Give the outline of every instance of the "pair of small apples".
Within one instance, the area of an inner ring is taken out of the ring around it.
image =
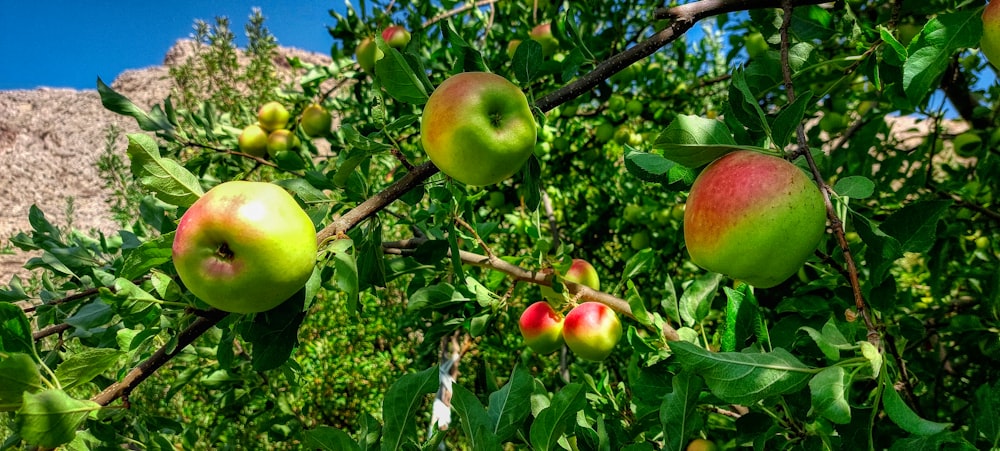
[[[355,49],[355,58],[360,67],[367,72],[371,73],[374,69],[376,62],[385,56],[377,47],[375,40],[371,37],[364,37]],[[391,48],[402,49],[411,41],[411,34],[404,27],[397,25],[392,25],[383,29],[382,36],[385,43]]]
[[[519,319],[519,328],[526,345],[536,352],[546,354],[556,351],[565,343],[575,354],[584,359],[594,361],[603,361],[609,356],[622,336],[622,325],[616,313],[607,305],[597,302],[585,302],[574,306],[564,317],[552,307],[549,301],[542,300],[534,303],[527,307]],[[595,290],[600,288],[598,275],[592,265],[581,259],[574,259],[569,269],[563,278],[568,281],[585,285]],[[548,300],[561,304],[566,302],[566,295],[557,293],[549,287],[542,286],[542,293]]]
[[[288,128],[291,115],[287,108],[276,100],[266,103],[259,108],[257,114],[258,122],[244,127],[238,139],[238,144],[241,151],[250,155],[260,158],[267,156],[275,159],[279,153],[293,150],[301,144],[297,135]],[[332,123],[332,116],[326,109],[317,104],[311,104],[304,109],[299,120],[299,127],[307,137],[317,137],[324,136],[329,133]]]

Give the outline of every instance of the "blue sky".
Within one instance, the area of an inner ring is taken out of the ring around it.
[[[227,16],[239,46],[245,46],[243,28],[254,6],[260,7],[266,19],[265,24],[281,45],[328,54],[333,41],[325,26],[335,23],[329,13],[330,9],[344,10],[344,0],[304,0],[290,1],[266,0],[240,1],[236,0],[122,1],[80,1],[58,0],[42,2],[36,0],[4,1],[0,13],[0,55],[4,56],[0,68],[0,90],[31,89],[42,86],[82,89],[95,89],[98,75],[109,84],[121,71],[162,64],[164,55],[177,39],[192,36],[195,19],[201,19],[214,24],[215,16]]]

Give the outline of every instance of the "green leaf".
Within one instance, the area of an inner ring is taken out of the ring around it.
[[[863,176],[849,176],[838,180],[834,186],[834,190],[839,196],[855,199],[862,199],[870,197],[874,193],[875,187],[875,183]]]
[[[168,135],[172,135],[174,127],[158,107],[154,108],[154,114],[150,116],[126,97],[118,93],[108,86],[99,78],[97,80],[97,89],[101,99],[102,105],[107,109],[118,114],[134,117],[140,128],[145,131],[161,131]]]
[[[100,404],[87,400],[78,400],[71,397],[62,390],[50,389],[35,394],[29,393],[24,394],[22,407],[17,411],[15,419],[15,429],[27,442],[48,448],[53,448],[68,443],[74,439],[77,430],[89,414],[101,408]]]
[[[21,308],[16,305],[8,303],[0,303],[0,352],[23,353],[31,355],[35,355],[34,341],[32,337],[31,328],[29,321]]]
[[[814,341],[823,353],[825,357],[832,361],[836,361],[840,359],[840,351],[843,350],[851,349],[855,346],[847,341],[847,340],[837,327],[836,322],[834,318],[830,318],[822,327],[822,331],[818,331],[811,327],[805,326],[798,329],[806,332]]]
[[[517,190],[518,196],[522,198],[526,209],[530,211],[536,211],[541,203],[541,186],[542,174],[540,162],[536,156],[531,155],[520,169],[519,172],[522,182],[518,185]]]
[[[408,297],[407,306],[407,310],[414,311],[423,309],[438,310],[444,308],[452,304],[459,304],[469,301],[468,297],[458,290],[453,285],[446,283],[438,284],[420,288]]]
[[[775,118],[771,126],[773,131],[772,137],[775,145],[778,149],[784,149],[790,142],[794,141],[793,136],[797,128],[802,122],[808,107],[814,103],[812,91],[805,91],[798,95],[794,102],[784,107]]]
[[[977,47],[983,33],[983,27],[980,9],[967,9],[963,11],[939,15],[930,19],[923,29],[908,46],[909,57],[903,65],[903,87],[907,97],[915,105],[921,104],[936,86],[938,80],[946,70],[955,52],[961,49]]]
[[[668,343],[674,355],[684,368],[702,376],[713,393],[726,402],[744,405],[750,405],[766,398],[796,391],[802,388],[816,370],[806,366],[782,348],[775,348],[771,353],[737,353],[731,352],[713,353],[690,343],[680,341]]]
[[[384,429],[381,450],[386,451],[393,451],[401,449],[406,441],[416,436],[416,418],[419,410],[425,399],[425,395],[437,392],[439,385],[439,366],[434,366],[420,372],[404,375],[391,385],[386,393],[383,402]]]
[[[99,298],[93,301],[84,305],[71,316],[66,319],[65,322],[77,329],[77,334],[89,336],[90,330],[102,327],[113,319],[114,313],[109,305]]]
[[[885,233],[878,225],[862,215],[856,213],[851,216],[854,220],[855,229],[867,247],[865,254],[871,273],[871,284],[880,285],[887,273],[897,259],[903,255],[902,246],[897,239]]]
[[[0,352],[0,411],[10,411],[21,407],[24,393],[32,393],[41,390],[42,386],[39,370],[33,359],[30,355],[22,353],[8,353]]]
[[[406,57],[400,51],[387,45],[379,34],[374,41],[385,56],[375,62],[375,73],[380,83],[391,96],[398,101],[422,106],[429,98],[429,94],[420,76],[409,64]]]
[[[683,371],[672,378],[672,392],[663,397],[660,409],[659,416],[663,429],[665,449],[673,451],[681,451],[685,449],[690,437],[701,427],[701,418],[697,412],[698,401],[703,387],[702,380],[689,371]]]
[[[452,407],[461,419],[460,424],[469,442],[471,449],[488,451],[502,449],[500,442],[490,427],[491,421],[484,407],[475,394],[459,384],[452,384]]]
[[[659,134],[653,144],[653,148],[662,150],[663,157],[671,161],[689,168],[696,168],[709,163],[729,152],[743,147],[736,143],[729,128],[722,122],[717,120],[687,115],[678,115],[668,126],[664,131]]]
[[[655,264],[653,250],[648,248],[636,252],[626,263],[625,269],[623,272],[620,284],[624,284],[629,280],[649,271]]]
[[[866,341],[860,341],[859,344],[862,354],[869,362],[872,368],[872,378],[877,380],[883,365],[883,359],[882,355],[874,345]]]
[[[729,103],[737,119],[746,127],[752,131],[763,132],[770,137],[771,131],[766,119],[764,112],[755,96],[751,91],[747,83],[744,69],[738,68],[733,71],[731,82],[729,88]]]
[[[908,57],[908,53],[905,47],[896,39],[891,30],[879,24],[878,29],[880,36],[887,46],[884,47],[883,54],[885,61],[894,66],[902,66]]]
[[[980,435],[986,438],[987,442],[992,444],[991,446],[995,448],[1000,441],[1000,382],[996,382],[992,387],[988,384],[981,385],[975,392],[975,397],[972,409],[974,413],[973,418],[974,429]]]
[[[851,410],[846,398],[847,390],[849,389],[850,377],[844,368],[839,366],[832,366],[821,371],[812,378],[809,383],[811,394],[812,405],[811,409],[813,413],[824,417],[837,424],[849,424],[851,420]]]
[[[543,50],[541,45],[537,42],[531,39],[525,39],[517,47],[513,56],[511,65],[513,73],[517,80],[523,84],[527,84],[534,80],[541,73],[541,69],[543,58]]]
[[[924,253],[930,250],[937,238],[936,230],[938,222],[942,216],[952,204],[952,200],[934,200],[915,203],[907,206],[889,216],[881,225],[881,230],[893,237],[898,241],[903,252],[909,252]]]
[[[303,434],[303,446],[308,449],[328,451],[356,451],[360,450],[359,445],[346,433],[338,429],[328,426],[322,425],[313,429],[304,431]]]
[[[721,274],[709,272],[697,277],[684,291],[680,297],[679,304],[680,316],[686,325],[691,326],[699,322],[707,316],[711,309],[711,305],[718,289],[719,284],[723,278]]]
[[[510,377],[505,385],[498,390],[490,394],[487,411],[492,427],[492,432],[502,441],[510,440],[517,432],[531,411],[530,398],[534,384],[534,380],[527,369],[517,364],[513,369]]]
[[[116,365],[123,353],[117,350],[108,348],[87,348],[69,355],[56,369],[55,374],[63,389],[69,389],[87,383],[102,373]]]
[[[335,241],[329,245],[329,251],[334,263],[336,286],[341,289],[346,297],[348,302],[348,309],[356,312],[359,301],[360,286],[357,263],[353,253],[347,251],[353,247],[353,241],[349,238],[342,238]]]
[[[120,274],[121,277],[130,280],[135,279],[145,274],[152,269],[170,261],[172,257],[172,247],[174,232],[159,236],[142,243],[139,247],[123,250],[124,257]]]
[[[298,330],[305,316],[304,307],[305,289],[303,288],[281,304],[270,310],[255,314],[253,320],[242,334],[243,338],[252,344],[253,348],[252,357],[253,368],[257,371],[265,371],[274,369],[287,362],[298,343]]]
[[[688,185],[693,183],[694,177],[693,171],[659,155],[639,151],[627,146],[627,152],[625,158],[626,169],[637,178],[643,181],[668,185],[680,181]]]
[[[129,143],[127,153],[131,161],[131,169],[134,176],[144,187],[152,191],[157,198],[169,204],[185,207],[190,206],[204,193],[197,177],[174,160],[160,157],[159,149],[154,139],[146,135],[140,134],[128,134]]]
[[[885,384],[883,392],[883,406],[886,413],[892,421],[906,431],[912,434],[924,436],[928,436],[942,432],[948,429],[952,423],[940,423],[927,420],[920,417],[904,402],[899,394],[891,384]]]
[[[574,423],[578,412],[586,406],[586,388],[577,382],[564,387],[552,397],[551,404],[539,412],[531,426],[529,433],[531,446],[536,450],[543,451],[555,449],[558,441]]]
[[[754,336],[759,315],[759,309],[748,284],[740,284],[737,289],[723,287],[727,300],[725,328],[721,341],[721,349],[725,352],[733,352],[745,346],[750,337]]]

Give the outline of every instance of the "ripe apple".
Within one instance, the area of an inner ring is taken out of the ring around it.
[[[552,308],[550,304],[544,301],[538,301],[527,307],[519,318],[519,328],[526,344],[536,352],[543,354],[547,354],[558,350],[563,344],[562,332],[563,328],[563,317]]]
[[[1000,67],[1000,2],[994,1],[990,1],[986,6],[982,14],[983,32],[980,43],[980,49],[989,62],[996,67]]]
[[[582,259],[573,259],[571,265],[565,274],[561,276],[563,280],[584,285],[596,290],[600,290],[600,282],[598,274],[595,268],[588,262]],[[560,304],[569,298],[569,293],[565,291],[561,294],[556,293],[551,287],[540,285],[541,292],[544,297],[555,303]]]
[[[300,124],[304,133],[310,137],[317,137],[326,136],[330,131],[332,123],[332,115],[324,108],[317,104],[311,104],[304,109],[301,118]]]
[[[559,41],[553,36],[550,23],[536,25],[529,33],[529,37],[542,45],[543,55],[550,56],[558,50],[559,46]]]
[[[463,72],[448,78],[435,89],[424,107],[421,122],[421,139],[424,150],[435,165],[447,175],[468,185],[491,185],[501,182],[516,173],[532,154],[536,139],[536,125],[525,95],[517,86],[501,76],[485,72]]]
[[[382,33],[382,37],[388,46],[398,49],[405,47],[411,40],[411,33],[403,27],[398,25],[392,25],[385,28]]]
[[[274,131],[269,134],[266,149],[268,154],[273,158],[280,152],[292,150],[299,146],[300,142],[297,136],[287,129],[280,129]]]
[[[686,246],[694,263],[705,269],[720,273],[760,288],[772,287],[784,281],[798,270],[815,250],[825,230],[826,219],[824,201],[818,188],[802,170],[784,159],[751,151],[735,151],[720,157],[705,168],[692,185],[685,209],[683,227]]]
[[[316,231],[312,221],[287,192],[277,185],[261,182],[231,181],[217,185],[196,201],[180,219],[172,246],[173,262],[182,281],[193,294],[215,308],[233,313],[254,313],[272,309],[301,289],[312,274],[317,251]]]
[[[268,139],[268,133],[263,128],[256,124],[245,126],[238,139],[239,148],[244,153],[261,158],[266,155],[266,151]]]
[[[364,37],[355,49],[355,54],[356,60],[360,67],[365,71],[371,73],[375,66],[375,62],[383,57],[384,53],[379,49],[378,49],[374,39],[370,37]]]
[[[258,124],[265,130],[269,132],[286,128],[290,117],[289,111],[280,103],[276,101],[272,101],[266,103],[259,108],[258,113]]]
[[[575,354],[586,360],[601,361],[608,357],[622,336],[622,325],[616,313],[609,307],[604,304],[596,302],[584,302],[571,309],[564,319],[563,328],[563,337],[566,344]]]
[[[686,451],[717,451],[718,449],[717,445],[713,442],[702,438],[696,438],[690,442],[686,448]]]

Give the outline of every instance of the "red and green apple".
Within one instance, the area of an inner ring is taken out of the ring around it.
[[[622,325],[616,313],[605,304],[597,302],[585,302],[573,307],[563,320],[563,338],[567,346],[580,358],[593,361],[602,361],[609,356],[622,336]]]
[[[553,309],[549,303],[544,301],[538,301],[527,307],[519,318],[519,329],[526,345],[533,349],[536,353],[546,354],[556,351],[562,346],[563,342],[562,332],[563,328],[563,317]]]

